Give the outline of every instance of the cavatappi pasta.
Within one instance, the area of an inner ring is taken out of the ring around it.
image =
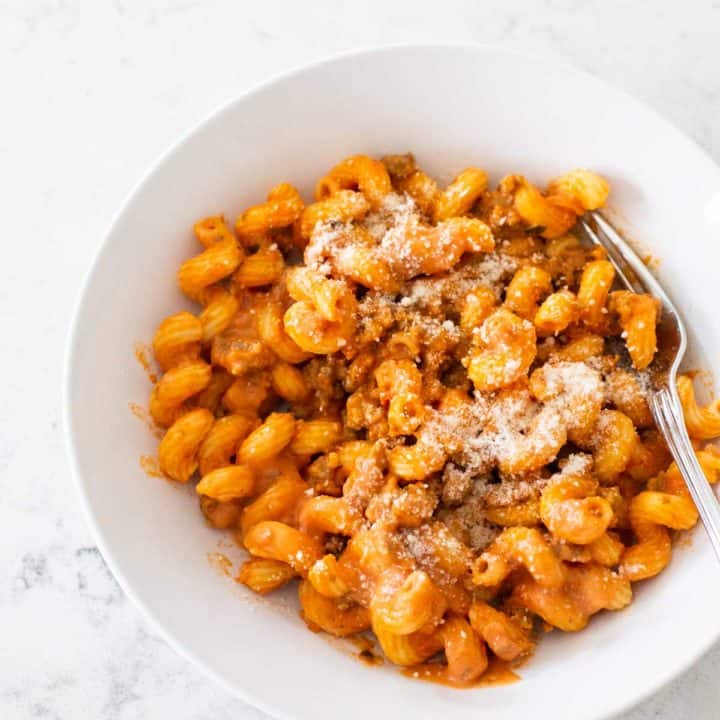
[[[344,159],[317,182],[314,200],[306,204],[293,186],[283,183],[271,189],[266,201],[244,211],[232,229],[220,215],[203,219],[193,227],[201,249],[178,269],[179,287],[199,305],[195,312],[180,312],[160,322],[152,345],[161,374],[149,398],[152,417],[166,432],[159,445],[159,464],[168,479],[194,482],[202,512],[212,526],[232,532],[250,555],[237,580],[265,594],[296,580],[303,618],[310,628],[342,637],[371,630],[389,661],[460,687],[475,683],[494,657],[514,664],[532,653],[541,629],[580,630],[600,610],[621,610],[632,601],[632,583],[656,575],[670,562],[673,531],[691,528],[699,518],[682,478],[652,420],[646,399],[647,370],[655,354],[659,304],[651,297],[616,289],[614,268],[599,248],[586,248],[572,232],[578,215],[605,204],[608,182],[588,170],[576,170],[552,181],[544,192],[519,175],[507,176],[492,190],[483,169],[467,167],[444,190],[406,155],[375,159],[360,155]],[[720,476],[720,453],[705,442],[720,435],[720,404],[698,405],[690,377],[682,376],[678,385],[689,431],[710,483]]]

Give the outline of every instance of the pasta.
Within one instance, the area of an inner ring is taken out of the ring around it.
[[[260,594],[266,594],[285,585],[296,576],[295,571],[286,563],[272,559],[254,558],[242,564],[238,577],[239,581],[254,591]]]
[[[257,425],[257,420],[250,415],[232,414],[216,420],[205,437],[198,451],[198,467],[201,477],[217,469],[231,465],[231,461],[236,455],[241,443]]]
[[[706,406],[697,405],[692,380],[687,376],[679,376],[678,381],[678,390],[688,431],[691,437],[699,439],[711,439],[720,435],[720,399]]]
[[[158,450],[158,457],[161,470],[171,479],[184,483],[188,481],[198,467],[198,453],[202,443],[213,424],[213,415],[201,407],[185,414],[175,422],[161,440]]]
[[[199,299],[200,294],[204,289],[225,278],[234,272],[242,260],[243,252],[233,237],[212,244],[200,254],[182,264],[178,272],[178,282],[182,290],[192,299]]]
[[[308,205],[294,187],[283,182],[229,226],[222,215],[207,216],[193,227],[200,251],[181,265],[177,282],[198,308],[173,314],[159,323],[152,346],[161,374],[150,395],[150,413],[164,433],[158,448],[159,468],[171,481],[194,484],[202,514],[211,527],[231,533],[249,555],[236,580],[260,594],[296,584],[302,617],[310,629],[341,637],[372,631],[385,657],[414,675],[463,688],[477,683],[496,660],[516,664],[532,655],[544,627],[579,632],[598,611],[619,611],[632,601],[632,584],[660,573],[671,561],[673,533],[695,526],[699,514],[650,414],[648,372],[656,353],[660,305],[653,297],[617,289],[614,267],[600,249],[585,247],[572,232],[577,217],[606,203],[609,183],[589,170],[575,170],[551,181],[544,191],[520,175],[509,175],[492,189],[482,168],[466,167],[443,189],[407,154],[377,159],[357,154],[338,163],[319,180]],[[720,452],[706,442],[720,436],[720,400],[699,405],[690,376],[680,376],[677,387],[698,459],[710,483],[720,478]]]
[[[200,499],[200,508],[209,525],[217,529],[226,530],[232,528],[237,523],[240,511],[240,507],[239,503],[233,500],[229,501],[219,501],[204,495]]]
[[[212,376],[211,366],[202,360],[185,360],[165,372],[156,385],[150,399],[150,411],[155,422],[164,427],[170,427],[185,411],[184,402],[206,388],[209,384]]]
[[[266,202],[248,209],[238,218],[235,227],[236,233],[243,241],[275,229],[288,227],[298,220],[305,207],[297,190],[291,185],[286,182],[272,189],[269,193]]]

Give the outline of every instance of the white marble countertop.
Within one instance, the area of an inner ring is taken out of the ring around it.
[[[60,401],[64,345],[78,289],[111,218],[130,188],[168,145],[214,109],[256,83],[287,68],[351,48],[411,41],[488,42],[553,55],[586,69],[644,99],[720,159],[720,2],[703,0],[681,3],[660,1],[491,0],[393,1],[250,2],[182,0],[1,0],[0,5],[0,78],[3,123],[0,138],[0,196],[2,200],[2,258],[0,262],[0,378],[0,537],[0,717],[117,720],[163,717],[185,720],[267,717],[218,688],[162,642],[123,594],[105,566],[80,511],[64,448]],[[720,717],[720,645],[653,698],[621,717],[625,720],[685,717],[703,720]]]

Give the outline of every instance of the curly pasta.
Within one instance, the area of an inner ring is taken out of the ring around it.
[[[185,294],[192,299],[198,299],[204,289],[222,280],[232,274],[237,269],[244,255],[235,238],[230,238],[211,245],[198,255],[182,264],[178,272],[178,283]]]
[[[536,336],[534,328],[530,323],[504,308],[500,308],[492,313],[484,322],[477,335],[480,345],[477,349],[471,350],[467,365],[468,376],[478,391],[493,391],[510,385],[526,375],[536,355]]]
[[[562,472],[551,478],[541,495],[539,511],[542,521],[554,537],[575,544],[584,545],[592,543],[604,535],[614,517],[612,507],[607,500],[595,494],[597,490],[597,481],[592,479],[589,472],[590,465],[572,461],[579,456],[571,456]],[[568,469],[571,465],[580,467],[572,470]]]
[[[699,439],[712,439],[720,436],[720,399],[702,407],[697,403],[692,381],[688,376],[679,376],[678,381],[678,390],[688,431],[691,437]]]
[[[161,370],[165,372],[183,360],[193,360],[199,356],[204,333],[202,321],[188,312],[181,312],[165,319],[159,326],[154,336],[152,345],[155,358]]]
[[[256,236],[269,231],[289,226],[299,219],[304,209],[304,204],[297,190],[291,184],[283,183],[270,190],[266,202],[248,209],[238,218],[235,227],[237,235],[242,238]]]
[[[629,518],[633,531],[638,539],[636,544],[626,549],[622,556],[620,569],[624,576],[633,581],[645,579],[656,575],[666,567],[671,557],[671,539],[669,530],[688,530],[697,523],[698,513],[676,464],[672,463],[669,468],[648,482],[648,486],[655,489],[644,490],[635,496],[630,503]],[[698,459],[710,482],[717,482],[720,464],[716,454],[706,451],[697,452]]]
[[[231,533],[250,555],[236,580],[261,595],[296,583],[303,619],[310,629],[344,637],[372,630],[387,660],[410,669],[407,674],[464,688],[479,683],[497,659],[515,664],[533,654],[541,627],[580,631],[596,612],[623,609],[632,599],[632,583],[658,574],[671,561],[673,532],[694,527],[699,515],[649,411],[647,369],[653,370],[660,306],[653,297],[616,289],[614,268],[601,251],[584,247],[572,230],[578,216],[605,204],[609,183],[589,170],[574,170],[551,181],[544,192],[520,175],[508,175],[493,189],[484,170],[470,165],[443,189],[407,154],[378,159],[356,154],[333,166],[316,184],[314,200],[306,204],[293,185],[277,184],[263,201],[240,213],[233,230],[218,213],[193,226],[201,251],[180,266],[179,286],[198,306],[163,319],[152,341],[160,374],[150,395],[150,415],[165,432],[158,449],[161,472],[178,483],[194,481],[200,509],[209,526]],[[689,376],[679,377],[678,390],[699,461],[710,483],[720,478],[720,451],[700,443],[720,435],[720,401],[699,406]]]
[[[660,301],[648,295],[639,295],[626,291],[618,291],[611,294],[610,299],[610,310],[617,313],[629,353],[634,367],[638,370],[643,370],[648,367],[655,355],[657,348],[656,326],[660,310]]]
[[[158,449],[158,456],[161,470],[171,479],[184,483],[189,480],[198,467],[198,452],[204,439],[209,431],[213,423],[213,415],[201,407],[186,414],[174,423],[162,439]]]
[[[488,176],[483,170],[476,168],[468,168],[457,175],[444,191],[435,197],[433,212],[433,218],[435,223],[468,213],[487,189]]]

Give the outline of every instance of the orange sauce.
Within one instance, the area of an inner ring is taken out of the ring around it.
[[[233,573],[233,563],[225,554],[218,552],[212,552],[207,554],[207,558],[210,565],[214,567],[219,573],[226,577],[232,577]]]
[[[384,660],[381,654],[375,652],[375,644],[372,639],[362,634],[347,636],[347,640],[359,650],[355,655],[360,661],[369,666],[375,666],[384,664]]]
[[[448,677],[446,665],[439,663],[426,663],[406,668],[401,672],[407,677],[432,682],[459,689],[476,688],[509,684],[521,679],[519,675],[512,669],[509,663],[495,657],[490,660],[487,670],[478,678],[469,682],[465,682]]]
[[[714,381],[712,373],[707,370],[692,370],[684,373],[692,378],[691,379],[699,381],[700,385],[708,396],[714,396]]]
[[[479,677],[472,680],[462,680],[451,674],[446,665],[440,662],[427,662],[411,667],[402,669],[403,674],[408,677],[432,682],[455,688],[476,688],[507,684],[516,682],[521,678],[515,671],[520,664],[504,662],[491,654],[487,670]],[[457,289],[464,286],[464,280],[460,284],[460,274],[456,279],[450,265],[446,263],[448,256],[429,256],[427,260],[431,265],[422,265],[422,274],[433,275],[442,271],[447,275],[443,285],[450,295],[456,294],[460,296],[446,307],[441,303],[436,311],[422,313],[417,310],[411,312],[417,314],[417,322],[433,320],[440,327],[444,328],[448,322],[454,328],[454,313],[459,311],[463,292]],[[357,582],[349,581],[353,594],[352,598],[359,605],[369,605],[373,594],[376,578],[371,573],[366,579],[363,574],[362,565],[354,559],[351,552],[343,549],[343,555],[347,561],[344,566],[352,577],[358,576]],[[384,664],[384,657],[380,651],[376,649],[376,644],[367,636],[362,634],[349,637],[351,652],[364,663],[370,665]],[[239,338],[252,338],[255,342],[255,306],[254,304],[237,312],[226,341],[229,345],[233,344],[234,333],[240,333]],[[320,365],[317,371],[309,374],[308,385],[316,390],[318,407],[323,407],[327,404],[332,406],[336,400],[333,388],[323,389],[334,384],[327,382],[323,373],[327,370],[334,372],[332,366]],[[152,348],[137,342],[135,346],[135,356],[151,382],[155,384],[158,380],[158,372],[153,361]],[[470,601],[460,579],[444,584],[438,582],[439,592],[448,597],[448,606],[457,607],[452,601]],[[526,238],[527,242],[523,245],[524,239],[511,236],[501,241],[508,246],[507,254],[520,257],[532,255],[534,244],[533,238]],[[384,335],[386,329],[378,319],[376,328],[374,319],[367,332],[367,336],[374,338],[368,346],[371,355],[375,353],[373,343],[381,343],[399,342],[402,349],[403,341],[393,335],[389,337]],[[215,551],[207,554],[208,561],[222,576],[239,580],[233,577],[233,563],[224,553]],[[242,398],[234,396],[233,403],[239,404],[241,400],[256,409],[262,402],[266,392],[259,380],[254,384],[259,388],[256,393],[251,387]],[[147,410],[131,402],[130,408],[133,413],[144,422],[157,437],[162,437],[164,431],[156,426]],[[434,340],[436,350],[440,355],[453,353],[454,342],[452,334],[447,331]],[[379,303],[379,311],[371,304],[364,306],[363,319],[368,321],[386,311],[392,315],[394,300],[387,303]],[[385,547],[385,534],[391,532],[379,524],[378,538],[370,537],[364,544],[357,542],[362,551],[370,553],[375,548],[375,541],[380,546]],[[407,280],[415,276],[414,263],[410,262],[405,269],[401,268],[393,279],[397,281],[398,287]],[[141,467],[150,475],[154,476],[158,473],[157,460],[143,455],[140,460]],[[363,483],[367,484],[369,494],[373,496],[381,491],[373,489],[372,483],[364,478],[362,473],[358,472],[358,481],[353,477],[352,482],[356,482],[356,490],[365,491]],[[388,561],[398,564],[400,570],[411,572],[415,566],[415,561],[405,556]],[[303,464],[292,461],[289,472],[299,477],[298,472],[303,473],[303,481],[305,477]],[[433,287],[437,298],[444,297],[446,290],[440,290],[439,279],[437,285],[433,280],[429,297],[433,297]],[[319,632],[322,628],[306,617],[301,610],[300,614],[312,632]],[[272,359],[271,348],[265,347],[261,341],[258,352],[264,359],[267,354],[268,362]],[[300,498],[293,501],[295,511],[299,512],[303,507],[303,503],[310,501],[303,493]],[[256,494],[264,491],[276,478],[267,477],[267,484],[261,482],[256,489]],[[657,259],[643,251],[645,262],[649,265],[658,264]],[[230,363],[230,350],[225,351],[225,336],[222,337],[223,359]],[[399,215],[394,220],[396,228],[401,228],[406,221]],[[242,548],[242,529],[236,529],[234,536]],[[379,476],[383,480],[384,466],[382,459],[377,462]],[[408,237],[408,250],[414,252],[415,245],[412,237]],[[371,386],[362,388],[374,392],[373,381],[369,381]],[[544,630],[548,633],[552,628],[545,623]],[[226,362],[215,362],[210,364],[224,366]],[[251,393],[253,398],[263,396],[255,402],[250,400]],[[361,345],[358,349],[359,352],[364,351],[365,346]],[[398,357],[406,357],[403,349]],[[640,243],[632,242],[633,247],[638,247]],[[571,257],[567,259],[569,263],[575,262]],[[242,388],[242,384],[229,386]],[[419,519],[422,524],[425,520],[420,515]],[[442,542],[442,536],[438,536],[438,543]],[[510,252],[510,247],[515,248],[514,254]],[[458,422],[463,421],[463,416],[459,416]],[[504,258],[500,265],[505,268]],[[228,376],[224,369],[222,377]],[[360,381],[360,386],[364,386],[364,381]],[[301,305],[296,305],[295,310],[299,309]],[[347,341],[341,336],[344,345]],[[497,209],[504,211],[501,205]],[[286,470],[280,470],[281,476]],[[388,268],[395,267],[389,263]],[[230,391],[225,395],[226,401]],[[368,464],[376,463],[374,459]],[[456,592],[455,587],[461,588]],[[518,428],[518,432],[525,433]],[[348,397],[341,401],[346,402]],[[454,302],[456,306],[450,307]],[[248,332],[244,333],[247,326]],[[445,283],[449,279],[451,283]],[[400,565],[406,563],[405,567]]]
[[[217,542],[217,546],[219,549],[226,548],[230,549],[234,549],[238,546],[233,540],[232,536],[226,536],[224,535],[219,538]]]
[[[154,384],[157,382],[158,378],[152,367],[150,356],[151,351],[149,347],[142,343],[135,343],[134,353],[137,360],[143,368],[150,381]]]
[[[364,664],[372,667],[377,666],[384,664],[384,660],[382,656],[375,654],[369,650],[363,650],[356,655],[357,659],[358,659]]]
[[[140,458],[140,465],[147,476],[155,478],[160,478],[164,477],[160,469],[158,460],[155,456],[143,455]]]
[[[651,270],[657,270],[660,265],[660,259],[657,257],[649,254],[643,256],[642,259],[643,263]]]
[[[141,421],[146,424],[153,436],[159,439],[163,436],[164,432],[162,428],[158,427],[146,409],[137,403],[131,402],[128,404],[131,412]]]

